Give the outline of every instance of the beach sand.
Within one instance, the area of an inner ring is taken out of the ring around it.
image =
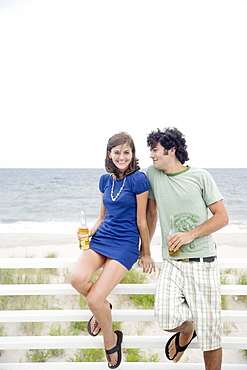
[[[79,249],[76,235],[64,234],[45,234],[41,233],[39,234],[31,233],[27,234],[23,233],[16,233],[12,234],[8,233],[0,233],[0,257],[45,257],[50,253],[56,253],[56,256],[61,258],[72,257],[79,257],[81,252]],[[238,257],[241,258],[247,257],[247,233],[226,233],[218,232],[214,234],[214,239],[217,245],[218,251],[218,256],[224,258]],[[161,258],[161,237],[157,233],[153,239],[151,247],[152,255],[155,258]]]
[[[0,257],[46,257],[53,252],[56,257],[65,258],[73,258],[77,259],[81,253],[79,249],[76,235],[58,234],[27,234],[23,233],[15,234],[2,234],[0,236]],[[229,233],[217,232],[214,237],[218,247],[218,256],[223,258],[247,258],[247,233],[237,233],[233,234]],[[224,363],[247,363],[247,359],[243,357],[242,351],[234,350],[225,350],[223,359]],[[0,358],[0,362],[14,362],[25,361],[25,351],[4,351]],[[200,350],[192,350],[188,349],[183,357],[183,362],[202,362],[202,354]],[[161,258],[161,236],[157,233],[152,242],[151,248],[153,258]],[[246,335],[247,329],[247,323],[230,324],[231,332],[229,335],[237,336]],[[156,322],[149,325],[145,325],[143,335],[162,335],[162,331]],[[233,309],[242,310],[246,309],[246,305],[243,301],[234,299],[236,297],[230,297],[229,302],[228,309]],[[126,335],[133,335],[131,329],[135,323],[123,323],[123,330]],[[17,335],[15,324],[10,324],[6,326],[6,331],[8,335]],[[151,351],[151,353],[158,353],[162,362],[168,361],[161,350],[157,351]],[[169,333],[164,333],[164,344],[170,336]],[[65,361],[62,357],[59,361]]]

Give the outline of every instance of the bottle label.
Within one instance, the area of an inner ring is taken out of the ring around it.
[[[87,229],[79,229],[78,232],[78,238],[84,238],[82,239],[87,238],[89,237],[89,230]]]
[[[78,232],[78,238],[82,239],[83,241],[84,238],[88,238],[89,234],[88,233],[84,233]]]
[[[77,236],[78,236],[79,244],[79,248],[81,249],[85,249],[89,248],[89,230],[87,229],[81,229],[81,227],[78,231]]]

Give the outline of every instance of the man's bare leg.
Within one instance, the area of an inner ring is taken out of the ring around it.
[[[219,370],[221,369],[222,359],[222,348],[220,348],[215,350],[209,351],[204,351],[203,353],[205,365],[205,369],[208,370]]]

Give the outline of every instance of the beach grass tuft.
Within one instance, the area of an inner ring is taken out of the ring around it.
[[[246,285],[247,285],[247,272],[243,271],[241,271],[240,275],[239,275],[237,280],[237,284]],[[246,303],[247,303],[247,296],[245,295],[237,297],[242,300]]]
[[[72,335],[76,335],[75,336],[82,332],[82,331],[86,331],[87,329],[87,323],[85,322],[71,322],[70,325],[70,327],[72,331]]]
[[[26,352],[26,358],[27,362],[34,362],[32,363],[41,362],[45,362],[49,359],[50,359],[52,355],[51,356],[50,350],[44,349],[36,349],[34,350],[30,350]]]
[[[159,356],[160,355],[156,354],[149,355],[137,348],[128,348],[123,351],[125,355],[125,361],[128,362],[159,362],[160,360]]]
[[[4,335],[4,326],[2,325],[0,325],[0,337]],[[0,350],[0,357],[4,351],[2,350]]]
[[[105,357],[105,354],[103,349],[77,349],[74,355],[74,357],[70,357],[68,361],[69,362],[100,362],[104,361]]]
[[[243,350],[242,351],[243,355],[247,360],[247,349]]]
[[[147,309],[152,309],[154,305],[154,295],[152,294],[132,294],[130,295],[126,295],[125,299],[127,298],[132,302],[135,307]],[[121,281],[121,284],[143,284],[148,282],[152,279],[147,274],[143,274],[141,270],[135,269],[131,269],[125,276]]]

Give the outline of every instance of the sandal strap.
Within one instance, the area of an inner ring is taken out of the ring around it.
[[[181,347],[179,344],[179,336],[178,334],[175,338],[176,351],[179,352],[184,352],[187,348],[191,342],[196,336],[195,330],[193,334],[193,335],[190,341],[185,345]]]
[[[119,351],[120,350],[120,346],[118,345],[116,345],[116,346],[109,350],[105,350],[106,354],[109,355]]]

